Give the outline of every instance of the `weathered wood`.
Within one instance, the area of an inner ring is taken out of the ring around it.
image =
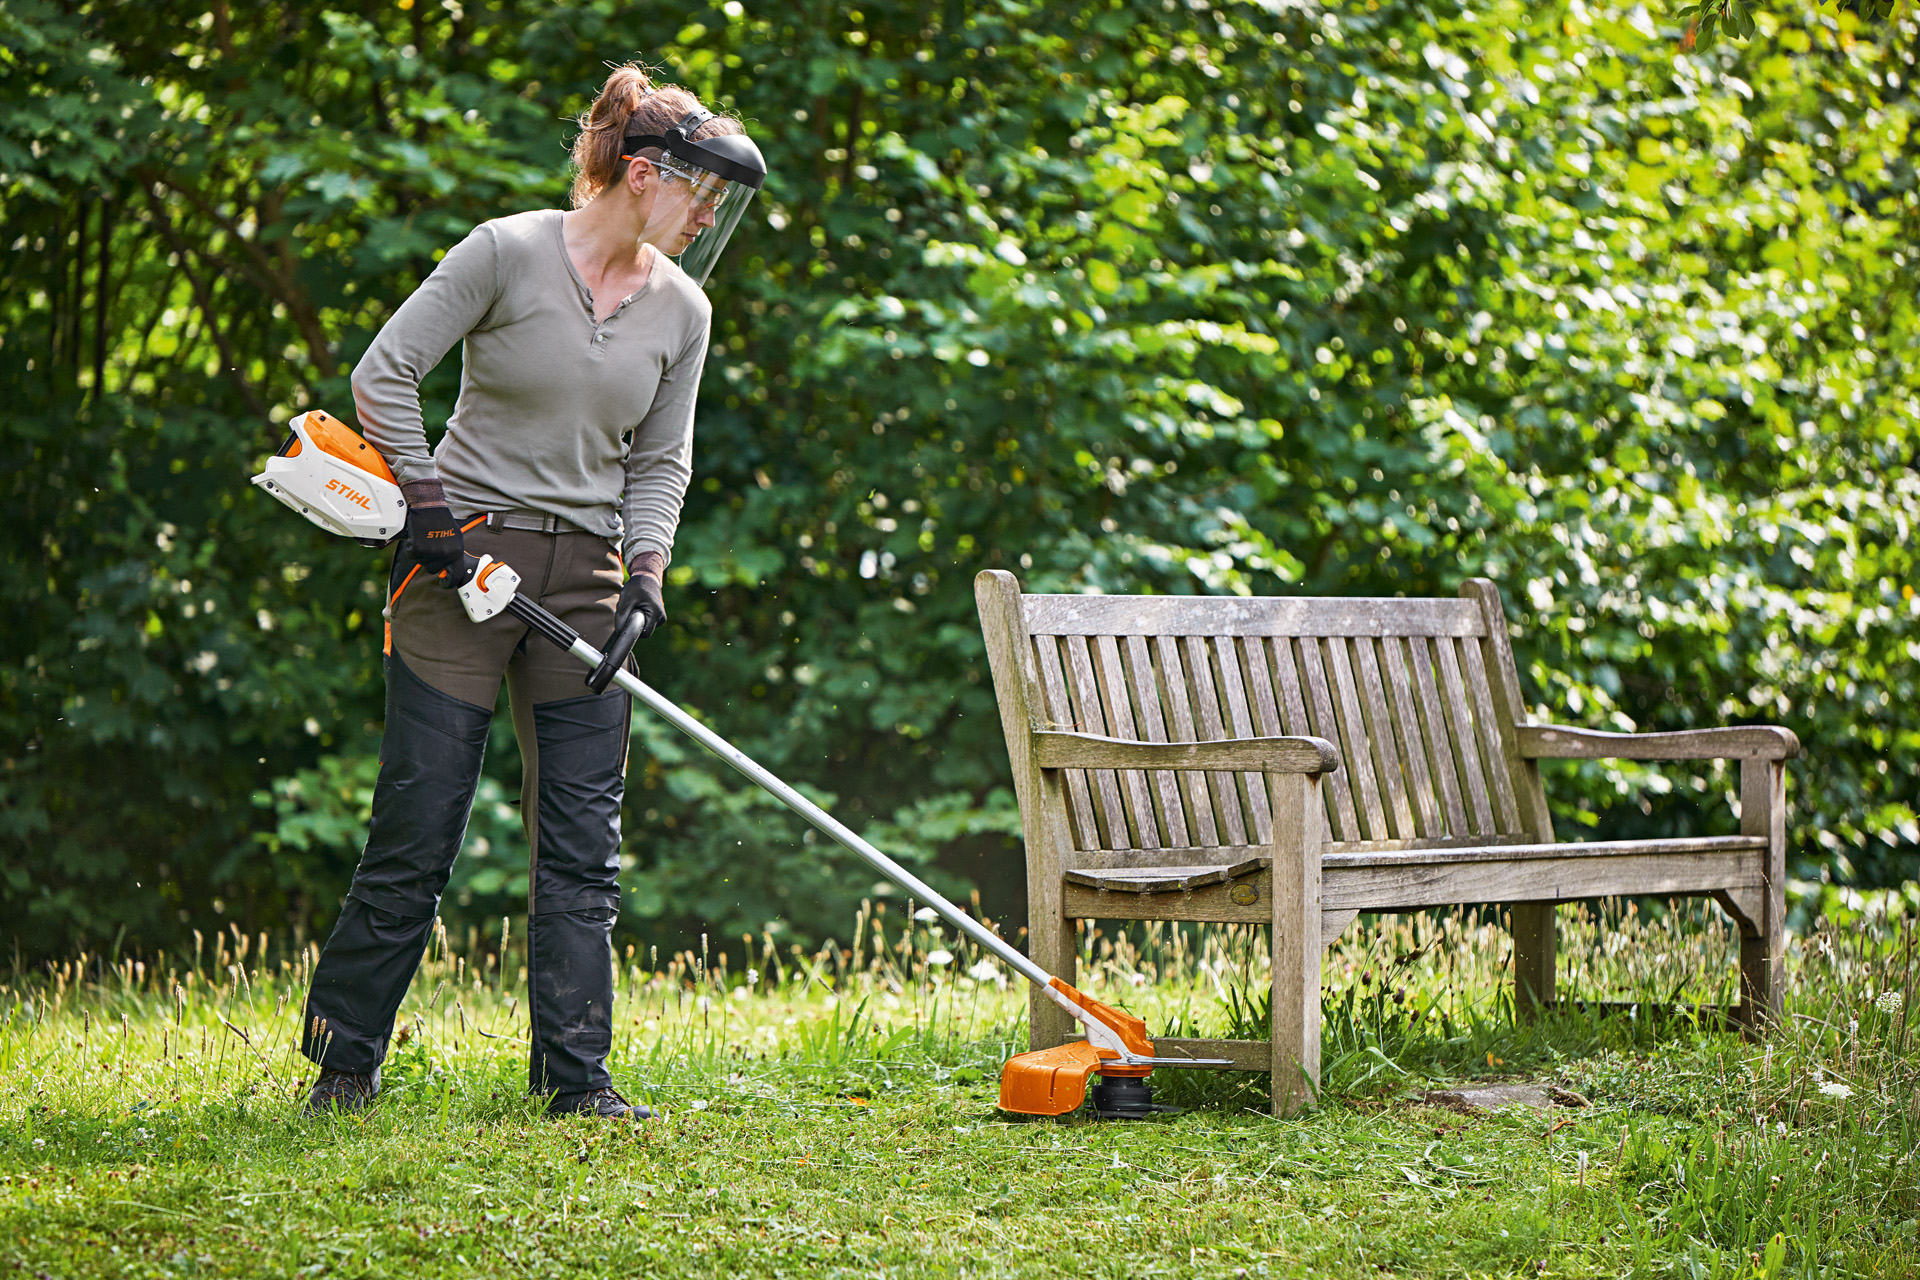
[[[1070,730],[1075,729],[1075,719],[1059,654],[1059,641],[1053,636],[1034,637],[1038,671],[1042,686],[1046,714],[1043,722],[1035,726],[1051,729]],[[1094,812],[1088,776],[1084,771],[1074,770],[1065,775],[1064,783],[1070,821],[1076,846],[1085,850],[1109,847]]]
[[[1462,904],[1522,901],[1541,904],[1624,895],[1710,895],[1758,890],[1764,884],[1752,845],[1730,838],[1726,847],[1677,853],[1659,851],[1663,842],[1609,842],[1608,854],[1569,859],[1546,854],[1515,858],[1461,857],[1442,862],[1413,858],[1322,858],[1320,869],[1323,912],[1401,911]],[[1078,869],[1063,878],[1062,911],[1070,918],[1241,923],[1266,923],[1274,891],[1269,867],[1261,866],[1214,882],[1158,892],[1141,892],[1127,876],[1138,868]]]
[[[1531,759],[1617,759],[1641,761],[1674,761],[1727,759],[1785,760],[1797,757],[1802,749],[1795,733],[1778,726],[1744,726],[1633,734],[1551,725],[1525,725],[1517,730],[1521,755]]]
[[[1606,857],[1459,861],[1443,863],[1418,862],[1323,868],[1323,906],[1363,910],[1404,910],[1472,902],[1560,902],[1619,895],[1708,894],[1728,886],[1744,886],[1759,880],[1752,854],[1733,851],[1685,854],[1620,852]]]
[[[1137,770],[1255,770],[1265,772],[1330,772],[1340,759],[1333,745],[1320,738],[1250,737],[1211,742],[1142,742],[1087,734],[1045,731],[1033,734],[1035,756],[1043,768],[1103,768]]]
[[[1360,707],[1350,662],[1347,640],[1339,636],[1322,639],[1323,661],[1331,679],[1344,740],[1343,759],[1352,778],[1366,840],[1392,839],[1397,834],[1388,827],[1375,768],[1375,759],[1366,721]]]
[[[1319,641],[1310,637],[1301,639],[1299,646],[1300,672],[1315,734],[1343,746],[1343,768],[1327,781],[1323,789],[1330,797],[1331,826],[1336,838],[1344,840],[1360,840],[1368,838],[1360,823],[1355,805],[1352,778],[1355,772],[1350,751],[1345,750],[1340,721],[1334,710],[1327,676]]]
[[[1251,710],[1245,687],[1237,646],[1231,636],[1220,636],[1213,639],[1217,659],[1217,671],[1226,721],[1234,737],[1247,738],[1254,736]],[[1257,843],[1271,839],[1271,818],[1264,777],[1255,771],[1239,774],[1244,787],[1245,811],[1248,821],[1248,840]]]
[[[1321,937],[1323,950],[1331,948],[1345,930],[1358,917],[1359,911],[1352,909],[1326,910],[1323,904]]]
[[[1108,731],[1114,737],[1131,740],[1139,739],[1116,638],[1112,636],[1095,636],[1090,643]],[[1127,813],[1133,848],[1158,849],[1161,845],[1146,774],[1138,770],[1116,771]]]
[[[1321,860],[1328,872],[1492,862],[1605,860],[1625,855],[1650,856],[1724,855],[1737,859],[1768,850],[1768,841],[1763,835],[1679,837],[1597,842],[1500,844],[1382,850],[1369,844],[1356,846],[1329,845]],[[1226,856],[1223,861],[1177,865],[1124,865],[1099,869],[1078,864],[1062,872],[1069,882],[1121,892],[1156,892],[1151,886],[1157,879],[1191,877],[1187,889],[1241,877],[1267,866],[1266,853],[1256,845],[1206,851]],[[1728,884],[1761,884],[1759,876],[1742,873]]]
[[[1511,909],[1519,1006],[1536,1008],[1554,999],[1554,902],[1629,894],[1712,895],[1741,927],[1744,1007],[1756,1025],[1779,1015],[1785,835],[1782,761],[1799,749],[1791,734],[1766,727],[1658,735],[1617,735],[1529,724],[1503,608],[1491,582],[1470,580],[1458,601],[1260,601],[1187,598],[1022,597],[1010,575],[986,573],[976,588],[1028,843],[1031,953],[1070,981],[1074,959],[1073,918],[1214,921],[1268,925],[1274,955],[1274,1037],[1257,1047],[1167,1041],[1275,1072],[1275,1105],[1284,1111],[1308,1099],[1317,1066],[1319,957],[1359,913],[1498,901]],[[1742,759],[1742,836],[1572,844],[1555,842],[1537,760],[1609,756],[1649,759]],[[1048,1000],[1033,1004],[1035,1046],[1059,1044],[1067,1026]]]
[[[1387,815],[1392,824],[1392,838],[1406,839],[1418,836],[1407,792],[1400,750],[1396,743],[1396,732],[1388,706],[1380,665],[1371,639],[1360,638],[1349,641],[1362,701],[1370,723],[1370,736],[1376,768],[1383,786]]]
[[[1751,1029],[1756,1032],[1782,1017],[1784,992],[1785,834],[1784,762],[1778,759],[1746,758],[1741,763],[1741,833],[1765,841],[1765,851],[1752,860],[1764,891],[1761,925],[1753,937],[1743,935],[1741,941],[1742,1009]]]
[[[1321,851],[1325,839],[1319,775],[1297,773],[1271,773],[1267,779],[1273,795],[1271,961],[1272,984],[1271,1061],[1272,1112],[1277,1116],[1290,1115],[1314,1101],[1320,1083],[1322,919]]]
[[[1145,740],[1157,743],[1168,742],[1159,684],[1145,637],[1131,636],[1124,639],[1123,656],[1136,708],[1136,722]],[[1176,774],[1161,769],[1148,775],[1160,831],[1167,848],[1181,848],[1190,845],[1187,823]]]
[[[1098,889],[1139,894],[1186,892],[1216,884],[1224,884],[1264,869],[1270,865],[1270,854],[1261,854],[1226,864],[1112,868],[1103,870],[1071,869],[1064,874],[1068,883]]]
[[[1392,704],[1402,759],[1417,820],[1416,832],[1419,837],[1430,838],[1446,835],[1446,831],[1435,801],[1435,790],[1428,764],[1428,754],[1415,705],[1415,697],[1403,653],[1404,637],[1388,637],[1380,641],[1388,697]]]
[[[1440,599],[1044,595],[1024,596],[1026,625],[1033,634],[1097,636],[1158,635],[1261,636],[1359,636],[1406,635],[1477,637],[1483,625],[1477,609],[1469,602]]]
[[[1436,783],[1449,835],[1467,836],[1473,833],[1467,818],[1456,760],[1435,678],[1434,657],[1423,637],[1409,637],[1407,641],[1427,755]]]
[[[1521,755],[1515,730],[1530,719],[1522,699],[1503,606],[1496,587],[1487,579],[1470,579],[1460,587],[1461,597],[1477,601],[1487,630],[1477,647],[1470,641],[1461,641],[1483,726],[1494,731],[1489,746],[1490,767],[1496,782],[1504,780],[1517,808],[1515,828],[1546,842],[1554,841],[1553,827],[1537,765]],[[1557,971],[1557,913],[1552,903],[1515,901],[1509,907],[1509,925],[1513,941],[1512,978],[1516,1013],[1524,1019],[1553,1004]]]
[[[1076,724],[1081,732],[1103,735],[1108,732],[1093,664],[1086,638],[1075,635],[1064,639],[1066,671]],[[1111,769],[1089,773],[1088,779],[1099,817],[1100,828],[1108,848],[1135,848],[1122,800],[1117,776]]]
[[[1523,823],[1508,758],[1509,746],[1512,740],[1510,726],[1504,724],[1494,708],[1480,644],[1460,640],[1460,655],[1473,707],[1474,722],[1487,763],[1487,773],[1500,831],[1527,831],[1528,825]]]
[[[1542,842],[1555,839],[1550,809],[1547,803],[1537,764],[1525,758],[1518,745],[1518,732],[1531,721],[1522,695],[1504,610],[1498,590],[1491,581],[1475,577],[1461,586],[1461,596],[1478,601],[1487,630],[1478,645],[1501,753],[1516,801],[1520,819],[1518,829],[1529,832]],[[1474,647],[1468,642],[1462,642],[1464,648]]]
[[[1182,741],[1200,741],[1191,707],[1189,690],[1177,638],[1161,636],[1153,638],[1154,650],[1160,666],[1162,690],[1165,698],[1170,739]],[[1187,771],[1178,775],[1186,798],[1185,812],[1191,841],[1204,846],[1219,845],[1221,839],[1206,778]]]
[[[1454,760],[1463,783],[1471,817],[1470,830],[1492,835],[1503,830],[1495,821],[1480,755],[1478,735],[1474,728],[1457,651],[1452,640],[1441,637],[1433,644],[1443,701],[1443,719],[1448,732]]]
[[[1222,721],[1209,644],[1203,636],[1189,636],[1183,641],[1187,648],[1187,670],[1191,684],[1194,708],[1199,721],[1200,737],[1204,740],[1218,740],[1230,737]],[[1243,844],[1249,838],[1239,800],[1236,775],[1229,773],[1208,773],[1207,780],[1214,802],[1224,844]]]
[[[1046,721],[1034,647],[1026,629],[1020,586],[1009,572],[988,570],[975,578],[976,599],[1023,823],[1026,853],[1028,902],[1028,955],[1066,983],[1074,982],[1077,955],[1062,911],[1063,873],[1073,851],[1073,836],[1064,818],[1065,797],[1061,773],[1044,770],[1033,761],[1030,744],[1033,727]],[[1037,1050],[1062,1044],[1073,1024],[1068,1014],[1036,988],[1029,992],[1030,1044]]]

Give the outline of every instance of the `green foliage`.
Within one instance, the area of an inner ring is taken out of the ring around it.
[[[5,591],[18,610],[0,643],[0,916],[30,956],[86,941],[173,942],[211,899],[235,919],[324,927],[357,853],[356,814],[379,732],[381,559],[311,531],[243,483],[289,414],[311,404],[349,413],[345,371],[442,250],[479,219],[564,200],[566,122],[643,31],[673,78],[746,117],[774,172],[721,270],[691,492],[668,591],[675,623],[642,652],[645,677],[922,867],[979,883],[994,915],[1017,907],[1017,830],[969,586],[979,568],[1011,567],[1038,590],[1442,594],[1479,572],[1503,585],[1529,690],[1549,718],[1613,728],[1780,721],[1812,748],[1792,775],[1796,874],[1875,884],[1912,873],[1916,826],[1914,523],[1912,422],[1919,409],[1912,20],[1762,11],[1750,42],[1679,53],[1680,31],[1627,4],[1298,6],[1100,0],[1064,5],[613,5],[612,0],[282,9],[13,1],[0,15],[0,304]],[[649,938],[830,933],[872,879],[711,761],[639,722],[630,782],[626,927]],[[1725,828],[1724,773],[1570,765],[1552,788],[1564,827],[1612,836]],[[519,772],[507,734],[447,909],[458,926],[513,914],[525,858],[506,799]],[[427,420],[444,422],[458,384],[453,360],[426,381]]]

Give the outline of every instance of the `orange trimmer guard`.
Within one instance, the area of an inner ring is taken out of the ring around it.
[[[1054,1048],[1017,1055],[1006,1062],[1002,1071],[999,1104],[1001,1110],[1018,1114],[1057,1116],[1076,1111],[1084,1100],[1089,1079],[1097,1069],[1100,1061],[1093,1047],[1083,1040],[1076,1040]]]
[[[1013,1057],[1003,1066],[999,1105],[1002,1110],[1018,1114],[1058,1116],[1077,1110],[1085,1099],[1089,1079],[1095,1073],[1113,1076],[1145,1077],[1151,1066],[1122,1064],[1113,1056],[1105,1057],[1087,1040],[1076,1040],[1051,1049],[1033,1051]],[[1129,1053],[1149,1058],[1155,1054],[1143,1020],[1092,999],[1056,977],[1048,984],[1117,1035]]]

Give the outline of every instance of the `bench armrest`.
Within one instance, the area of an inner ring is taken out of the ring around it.
[[[1515,727],[1520,756],[1531,759],[1622,759],[1639,761],[1733,759],[1785,760],[1799,756],[1801,748],[1796,734],[1779,726],[1743,726],[1635,734],[1548,725],[1524,725]]]
[[[1339,767],[1339,753],[1332,743],[1317,737],[1260,737],[1200,742],[1149,743],[1066,731],[1035,731],[1032,738],[1035,761],[1041,768],[1075,768],[1147,770],[1272,772],[1317,774],[1335,772]]]

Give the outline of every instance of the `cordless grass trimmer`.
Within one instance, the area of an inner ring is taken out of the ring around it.
[[[1038,988],[1085,1028],[1085,1039],[1012,1057],[1003,1066],[999,1105],[1006,1112],[1057,1117],[1079,1109],[1095,1074],[1103,1081],[1092,1090],[1098,1114],[1123,1119],[1157,1112],[1144,1078],[1157,1066],[1224,1066],[1225,1060],[1157,1057],[1143,1020],[1090,998],[1038,965],[885,854],[626,669],[636,631],[615,635],[604,654],[538,603],[518,594],[519,575],[506,563],[482,555],[457,595],[475,623],[506,613],[581,661],[595,693],[614,683],[773,796]],[[253,482],[324,529],[376,546],[391,540],[404,523],[405,502],[386,462],[351,429],[321,412],[295,417],[287,440]]]

